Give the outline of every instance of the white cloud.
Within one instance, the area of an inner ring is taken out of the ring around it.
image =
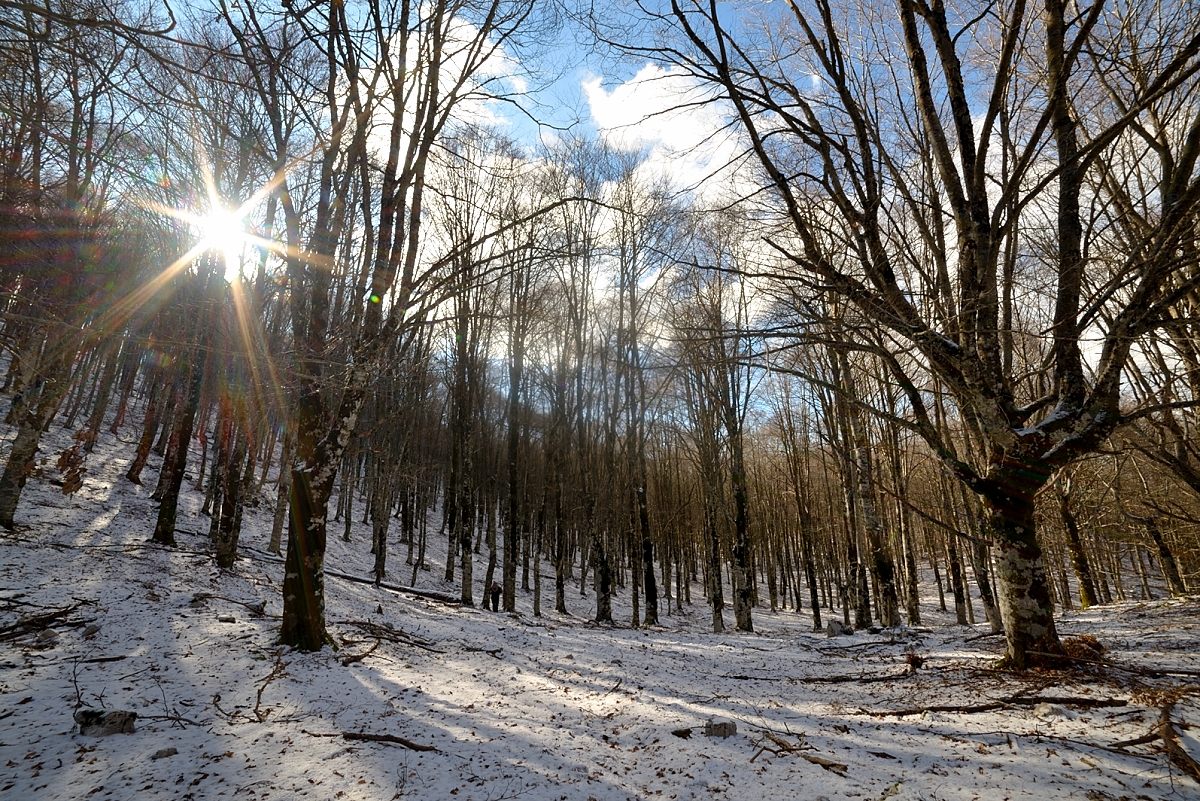
[[[679,70],[647,63],[631,79],[607,89],[601,77],[593,77],[581,83],[593,121],[601,137],[611,146],[620,150],[645,153],[639,172],[647,179],[664,178],[678,189],[693,189],[703,197],[727,196],[731,187],[739,184],[735,162],[744,150],[736,134],[727,126],[726,109],[710,88]]]

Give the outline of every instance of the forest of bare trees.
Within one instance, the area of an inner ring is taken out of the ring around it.
[[[211,1],[182,8],[141,0],[0,0],[0,297],[3,393],[11,402],[0,483],[0,526],[20,529],[26,482],[55,482],[67,496],[87,484],[99,442],[119,443],[128,482],[155,487],[154,542],[173,545],[182,491],[201,491],[215,562],[234,571],[245,546],[285,554],[281,642],[308,651],[325,645],[325,543],[369,521],[375,581],[421,587],[445,579],[465,605],[485,603],[497,586],[503,611],[563,612],[615,625],[664,626],[685,605],[707,605],[714,630],[754,631],[756,608],[864,627],[921,623],[921,587],[962,624],[985,620],[1006,637],[1008,662],[1019,669],[1061,657],[1055,610],[1197,591],[1200,558],[1200,6],[1169,2],[943,4],[940,0],[790,4],[636,3],[593,19],[568,6],[524,0]],[[524,142],[496,111],[537,118],[534,90],[569,35],[584,36],[615,58],[658,63],[693,90],[678,105],[719,117],[738,154],[718,180],[684,188],[584,124]],[[247,507],[274,515],[269,542],[239,540]],[[433,540],[448,553],[442,576],[424,573]],[[50,453],[42,439],[61,427],[73,446]],[[614,597],[626,596],[631,618],[614,620]]]

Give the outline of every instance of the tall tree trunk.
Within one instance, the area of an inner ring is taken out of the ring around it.
[[[507,511],[503,533],[502,604],[505,612],[516,612],[516,579],[518,552],[520,545],[523,514],[522,494],[524,490],[521,479],[521,408],[520,403],[524,364],[524,340],[523,331],[518,331],[510,345],[512,351],[509,372],[508,422],[507,441]]]
[[[864,528],[871,552],[871,561],[873,572],[878,581],[880,589],[880,619],[885,627],[893,628],[900,624],[899,607],[894,564],[886,539],[876,502],[872,464],[869,447],[865,441],[865,433],[860,432],[860,440],[856,448],[856,473],[858,477],[858,505],[863,517]]]
[[[733,604],[737,630],[752,632],[753,582],[751,563],[749,523],[749,499],[740,432],[736,437],[731,437],[730,472],[734,504],[734,539],[732,545]]]
[[[953,596],[955,609],[956,623],[964,626],[968,624],[968,602],[966,581],[963,575],[958,545],[958,534],[954,532],[946,532],[946,549],[947,567],[949,574],[949,581]]]
[[[1003,632],[1003,622],[996,601],[989,575],[990,571],[990,556],[989,547],[983,539],[978,537],[971,543],[971,560],[979,588],[981,600],[984,606],[985,616],[993,634],[999,634]]]
[[[1084,548],[1077,521],[1070,507],[1069,486],[1060,482],[1055,485],[1055,492],[1060,519],[1063,525],[1068,550],[1074,572],[1078,581],[1080,606],[1085,610],[1097,604],[1098,600],[1091,565]]]
[[[247,443],[244,432],[235,429],[233,433],[232,451],[226,463],[221,479],[222,484],[220,510],[220,521],[215,542],[216,564],[222,568],[231,570],[236,560],[239,536],[242,499],[242,491],[245,481],[245,468],[247,460]]]
[[[612,607],[613,577],[611,564],[605,542],[605,536],[601,534],[593,538],[592,549],[592,561],[596,599],[596,609],[595,622],[613,624]]]
[[[208,338],[201,325],[198,347],[190,359],[189,372],[186,380],[182,406],[176,409],[171,428],[169,447],[162,466],[158,488],[161,492],[158,516],[152,538],[154,542],[166,545],[175,545],[174,533],[176,524],[180,490],[184,479],[187,457],[201,395],[203,380],[208,356],[206,345]]]
[[[290,496],[290,487],[292,471],[292,437],[289,433],[284,438],[276,490],[276,503],[273,515],[271,531],[268,546],[269,553],[282,554],[282,535],[284,523],[288,510],[288,500]]]
[[[325,465],[323,471],[314,473],[313,467],[305,459],[291,469],[287,546],[284,571],[283,592],[284,605],[281,638],[284,644],[306,651],[316,651],[324,646],[328,638],[325,628],[324,558],[326,549],[328,504],[333,488],[333,466]],[[297,437],[300,442],[314,435],[298,431]],[[306,450],[301,445],[299,452]]]
[[[134,484],[141,485],[141,473],[147,463],[162,415],[163,395],[176,396],[176,387],[156,380],[151,386],[149,399],[143,421],[143,430],[132,461],[125,477]],[[156,375],[155,370],[147,373],[147,381],[151,381]]]
[[[109,429],[110,433],[116,436],[124,422],[129,402],[132,395],[138,372],[139,363],[142,352],[128,343],[122,352],[123,365],[118,394],[118,401],[112,424]]]
[[[488,557],[483,585],[484,601],[485,608],[489,608],[489,602],[493,597],[492,588],[495,583],[495,573],[498,561],[496,529],[497,519],[497,512],[496,508],[498,500],[495,496],[494,480],[488,479],[488,490],[485,494],[483,500],[486,505],[485,516],[485,539],[488,552]],[[493,611],[499,611],[498,607],[492,605]]]
[[[658,607],[658,587],[655,574],[655,548],[651,533],[649,511],[644,483],[645,476],[643,471],[642,482],[635,491],[641,553],[642,583],[644,594],[644,606],[643,625],[650,626],[659,624]]]
[[[375,473],[369,507],[372,530],[372,549],[374,556],[373,573],[376,585],[380,584],[386,575],[387,549],[387,539],[390,522],[390,503],[391,493],[386,485],[382,455],[377,454],[372,461],[372,468]]]
[[[1016,669],[1023,669],[1039,662],[1052,661],[1063,654],[1053,615],[1054,606],[1042,551],[1036,533],[1033,493],[1010,492],[985,498],[989,514],[989,523],[997,548],[996,572],[999,585],[999,598],[1007,642],[1007,662]],[[1020,478],[1014,477],[1008,486],[1019,486]]]
[[[119,339],[107,349],[107,353],[98,388],[89,418],[85,426],[87,434],[84,440],[84,450],[89,453],[93,451],[101,429],[104,416],[107,410],[112,392],[117,376],[118,367],[122,360],[120,356],[120,343]]]
[[[724,606],[720,533],[717,523],[717,514],[714,504],[706,501],[705,518],[704,524],[707,549],[707,591],[712,613],[712,625],[714,633],[722,633],[725,629],[722,612]]]
[[[1163,575],[1167,582],[1169,590],[1172,596],[1179,596],[1187,593],[1187,588],[1179,570],[1175,556],[1166,542],[1156,521],[1151,518],[1143,518],[1141,522],[1147,534],[1155,546],[1155,551],[1158,557]]]

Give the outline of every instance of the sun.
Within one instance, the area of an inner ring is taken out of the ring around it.
[[[196,225],[201,249],[221,254],[225,264],[225,280],[232,282],[240,277],[242,260],[250,236],[245,227],[243,218],[244,212],[240,210],[232,210],[218,204],[211,206],[207,212],[197,218]]]

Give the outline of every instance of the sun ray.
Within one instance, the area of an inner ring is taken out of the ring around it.
[[[269,352],[260,321],[252,320],[252,310],[236,285],[240,283],[240,260],[245,248],[255,248],[285,260],[302,258],[311,262],[311,256],[301,247],[248,231],[243,222],[255,208],[282,185],[295,165],[303,161],[307,154],[299,155],[277,170],[236,207],[221,197],[213,171],[198,144],[204,208],[173,206],[145,198],[134,201],[143,209],[177,221],[195,234],[195,240],[185,252],[155,274],[113,302],[97,316],[90,327],[97,333],[117,331],[165,290],[173,280],[206,254],[215,251],[226,260],[226,278],[233,285],[240,333],[252,352],[259,354],[253,368],[256,380],[273,388],[274,403],[281,412],[284,407],[280,378]]]
[[[263,329],[261,319],[251,313],[245,291],[241,282],[236,282],[230,285],[238,331],[245,347],[250,375],[251,387],[264,407],[268,397],[273,404],[277,419],[284,419],[286,414],[286,403],[282,389],[283,385],[270,354]]]

